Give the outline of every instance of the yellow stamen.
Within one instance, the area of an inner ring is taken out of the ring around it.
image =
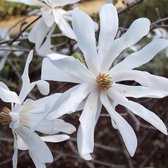
[[[1,122],[3,126],[7,125],[11,122],[11,118],[9,114],[10,113],[10,109],[9,109],[6,107],[4,107],[0,113],[0,122]]]
[[[110,76],[105,74],[99,73],[99,74],[96,79],[97,86],[99,90],[104,91],[109,90],[107,89],[111,88],[113,82],[112,81],[112,77],[110,77]]]

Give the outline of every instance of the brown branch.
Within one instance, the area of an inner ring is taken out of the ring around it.
[[[151,30],[157,28],[159,26],[159,27],[166,26],[168,25],[163,25],[163,21],[164,22],[168,21],[168,17],[164,17],[166,18],[162,18],[152,23],[151,24],[150,30],[151,28]],[[162,25],[159,25],[160,23]]]
[[[18,40],[20,36],[32,25],[43,16],[40,16],[38,17],[29,24],[16,36],[9,44],[10,46],[13,42],[17,41],[17,38]]]
[[[127,4],[127,6],[119,10],[118,9],[118,14],[121,14],[125,12],[130,10],[131,9],[144,1],[145,0],[137,0],[131,3],[132,4]]]
[[[38,17],[25,27],[14,39],[8,40],[0,41],[0,45],[4,44],[8,44],[11,45],[16,41],[20,40],[19,37],[30,27],[38,20],[43,16],[40,16]]]

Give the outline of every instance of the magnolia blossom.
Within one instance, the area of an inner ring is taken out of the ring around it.
[[[132,128],[129,124],[116,110],[116,105],[121,105],[133,112],[136,115],[142,118],[167,135],[167,130],[165,125],[156,114],[137,103],[128,99],[127,97],[140,98],[144,97],[157,98],[161,98],[168,95],[168,79],[150,74],[148,72],[137,70],[136,68],[148,62],[161,50],[168,46],[168,41],[164,39],[158,39],[153,41],[140,50],[131,54],[118,64],[113,66],[113,62],[121,53],[125,49],[133,45],[146,35],[148,34],[150,27],[150,21],[146,18],[141,18],[134,21],[126,32],[122,37],[115,39],[116,34],[118,30],[118,16],[115,7],[111,4],[105,4],[100,11],[100,31],[98,43],[98,47],[96,41],[93,20],[88,15],[77,9],[74,10],[72,17],[72,26],[77,38],[77,43],[82,52],[85,59],[85,63],[81,63],[80,61],[69,56],[58,54],[51,54],[43,60],[42,71],[42,79],[57,81],[70,82],[76,83],[78,84],[61,95],[55,105],[57,109],[48,115],[48,119],[53,119],[66,113],[75,112],[79,104],[84,100],[84,107],[80,119],[80,125],[78,131],[77,140],[79,153],[83,158],[88,160],[92,158],[90,154],[93,152],[94,144],[94,130],[101,111],[102,105],[106,108],[111,118],[113,126],[120,132],[127,149],[132,157],[134,155],[137,145],[137,138]],[[131,81],[136,81],[139,85],[135,86],[119,83],[123,81]]]
[[[66,36],[72,39],[75,39],[75,36],[73,32],[71,27],[68,22],[69,21],[71,20],[71,11],[66,11],[62,9],[62,7],[69,4],[73,4],[81,0],[7,0],[13,2],[18,2],[23,3],[28,5],[39,6],[41,7],[42,18],[39,19],[34,26],[29,35],[29,40],[34,43],[35,43],[36,50],[40,55],[44,56],[49,53],[51,52],[51,46],[52,48],[51,41],[51,35],[53,32],[55,28],[56,24],[57,24],[59,28],[65,36]]]
[[[41,80],[34,82],[30,83],[30,80],[28,75],[28,71],[29,65],[32,59],[32,50],[28,57],[22,77],[23,84],[20,93],[17,97],[16,93],[9,91],[7,87],[4,84],[0,83],[0,90],[2,91],[1,98],[4,102],[12,102],[11,109],[4,107],[0,115],[0,120],[3,125],[9,125],[12,130],[14,137],[14,148],[13,163],[13,167],[16,168],[17,166],[17,161],[18,149],[23,150],[29,150],[29,154],[37,168],[45,168],[45,163],[49,163],[53,161],[53,157],[49,149],[43,141],[50,142],[60,142],[69,139],[69,136],[64,134],[56,135],[57,133],[62,132],[70,134],[75,131],[75,127],[72,125],[63,121],[62,119],[55,119],[50,121],[43,117],[46,115],[44,114],[49,112],[53,105],[52,101],[53,97],[57,99],[59,98],[60,94],[56,94],[43,98],[34,101],[30,99],[25,99],[29,93],[34,87],[36,84],[41,93],[45,95],[49,93],[49,86],[47,82]],[[37,128],[36,127],[36,131],[43,133],[49,135],[40,137],[32,129],[40,119],[42,119]]]

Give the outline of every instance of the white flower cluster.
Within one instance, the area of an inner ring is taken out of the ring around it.
[[[11,108],[4,107],[0,114],[0,120],[3,125],[9,125],[13,132],[14,140],[13,168],[17,168],[17,163],[18,149],[23,150],[28,150],[29,154],[37,168],[45,168],[45,164],[53,162],[53,157],[45,142],[60,142],[69,139],[68,135],[76,131],[76,127],[58,118],[66,114],[70,114],[79,110],[82,111],[79,119],[80,123],[77,133],[77,144],[79,153],[81,157],[87,160],[92,159],[91,153],[93,153],[94,147],[94,131],[100,115],[103,105],[110,116],[113,127],[118,130],[121,135],[127,149],[132,157],[137,149],[137,138],[134,131],[130,125],[117,111],[117,105],[123,106],[152,125],[163,133],[167,135],[167,129],[165,125],[157,115],[140,104],[127,98],[162,98],[168,95],[168,79],[163,77],[153,75],[145,71],[136,70],[137,68],[145,64],[154,58],[156,54],[168,46],[168,40],[161,38],[154,39],[148,44],[141,49],[134,52],[115,65],[114,62],[121,54],[126,49],[134,45],[150,32],[150,21],[146,18],[140,18],[135,20],[121,37],[116,38],[119,26],[118,16],[116,8],[111,3],[103,5],[99,13],[100,25],[98,41],[96,41],[95,33],[97,30],[97,24],[85,13],[77,8],[71,11],[65,11],[62,7],[69,4],[74,4],[80,0],[10,0],[8,1],[24,3],[28,5],[41,6],[41,13],[42,17],[38,20],[28,35],[29,40],[35,44],[35,49],[38,54],[43,56],[41,80],[30,82],[29,75],[29,65],[33,57],[33,51],[29,52],[22,77],[22,87],[19,95],[9,89],[4,83],[0,82],[0,98],[5,102],[11,103]],[[67,55],[56,53],[52,50],[51,37],[57,25],[64,35],[76,41],[78,47],[83,55],[83,61]],[[49,84],[44,80],[74,83],[77,84],[63,93],[56,93],[37,100],[28,99],[27,97],[31,90],[36,86],[43,95],[49,95]],[[124,81],[134,81],[139,84],[134,86],[121,83]],[[38,136],[39,132],[46,136]]]

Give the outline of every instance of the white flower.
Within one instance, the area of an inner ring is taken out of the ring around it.
[[[79,104],[83,101],[85,101],[84,109],[80,117],[80,126],[78,130],[77,140],[79,153],[83,158],[88,160],[92,158],[89,154],[93,152],[94,144],[94,130],[99,117],[102,105],[106,108],[112,120],[113,126],[118,129],[131,156],[134,155],[137,145],[137,139],[133,130],[126,120],[115,110],[116,105],[121,105],[125,107],[154,126],[166,135],[167,131],[166,127],[159,117],[151,111],[139,104],[128,99],[127,97],[139,98],[143,97],[160,98],[168,95],[168,79],[150,74],[144,71],[132,70],[148,62],[161,50],[168,46],[168,41],[164,39],[156,39],[140,50],[130,55],[118,64],[114,66],[113,65],[114,60],[120,55],[122,51],[138,42],[143,37],[148,34],[150,27],[150,21],[146,18],[141,18],[134,21],[126,32],[122,37],[115,39],[118,28],[118,18],[116,8],[111,4],[105,4],[100,11],[100,31],[98,45],[97,47],[96,44],[94,22],[90,17],[78,9],[74,10],[72,17],[72,26],[77,38],[78,45],[84,56],[86,65],[77,60],[72,57],[58,54],[51,54],[48,56],[50,60],[46,58],[43,60],[42,71],[42,79],[57,81],[70,82],[79,84],[62,94],[56,103],[57,109],[48,115],[49,120],[67,113],[75,112]],[[132,80],[140,84],[137,86],[126,85],[117,82]]]
[[[35,43],[35,45],[37,53],[43,56],[51,52],[51,41],[50,37],[54,30],[56,25],[54,24],[57,24],[59,28],[65,36],[70,37],[68,38],[76,39],[76,38],[72,29],[68,22],[69,21],[71,20],[71,11],[66,11],[61,8],[66,5],[75,3],[79,1],[80,0],[10,0],[8,1],[14,2],[18,2],[23,3],[28,5],[41,6],[42,8],[41,7],[42,18],[38,20],[31,31],[29,35],[29,40],[34,43]]]
[[[13,163],[13,167],[16,168],[17,166],[17,161],[18,149],[23,150],[29,150],[29,154],[37,168],[45,167],[45,163],[49,163],[53,161],[53,157],[48,147],[43,141],[50,142],[60,142],[69,139],[69,136],[63,134],[59,135],[56,135],[57,133],[62,132],[70,134],[75,131],[75,127],[72,125],[63,121],[62,119],[57,119],[50,121],[45,118],[45,113],[48,113],[54,105],[52,101],[53,97],[57,99],[59,98],[60,94],[56,94],[43,98],[34,101],[29,99],[25,100],[30,91],[34,88],[35,84],[39,88],[40,92],[45,95],[49,93],[49,86],[47,82],[41,80],[34,82],[30,83],[30,80],[28,75],[28,71],[29,65],[32,59],[33,54],[32,50],[28,57],[22,77],[23,84],[20,93],[18,97],[14,92],[8,93],[9,92],[4,85],[0,85],[7,90],[3,91],[2,89],[2,93],[1,97],[3,101],[8,102],[12,102],[17,103],[14,105],[12,104],[11,110],[5,107],[0,114],[0,119],[3,125],[9,125],[13,132],[14,138],[14,148]],[[38,123],[36,131],[49,135],[47,136],[39,137],[32,129]],[[41,120],[40,124],[38,122]]]

